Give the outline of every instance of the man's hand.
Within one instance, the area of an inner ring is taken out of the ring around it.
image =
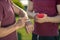
[[[16,23],[16,28],[18,29],[19,28],[23,28],[25,25],[25,20],[22,18],[20,18]]]
[[[46,15],[45,13],[43,18],[39,18],[36,14],[35,19],[35,21],[39,23],[41,23],[48,22],[48,18],[47,13]]]
[[[26,29],[27,33],[32,33],[34,29],[34,25],[29,21],[27,22],[26,22],[25,26],[26,24]]]

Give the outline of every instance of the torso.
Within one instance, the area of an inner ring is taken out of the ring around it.
[[[0,0],[0,4],[2,5],[3,9],[3,14],[2,23],[2,27],[7,27],[11,25],[15,22],[15,16],[14,12],[10,3],[5,0]],[[2,38],[0,38],[0,40],[17,40],[17,35],[15,30],[14,32]]]
[[[56,0],[33,0],[33,8],[35,12],[40,12],[38,13],[42,12],[40,13],[46,13],[49,17],[53,17],[57,15],[56,4]],[[41,36],[57,36],[58,34],[58,24],[57,23],[53,23],[49,22],[43,23],[42,24],[35,22],[35,29],[33,33],[37,34]]]
[[[56,16],[57,12],[56,7],[56,0],[33,0],[33,8],[35,12],[43,12],[47,14],[49,16]]]
[[[0,1],[1,5],[2,3],[3,11],[3,15],[2,26],[5,26],[13,24],[15,21],[15,16],[14,12],[10,3],[3,0],[4,1]]]

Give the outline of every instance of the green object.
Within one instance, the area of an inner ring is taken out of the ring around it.
[[[23,9],[25,9],[24,5],[22,5],[22,3],[18,0],[12,0],[13,2],[14,3],[19,7]],[[16,17],[18,17],[17,13],[16,15],[15,13]]]
[[[18,0],[12,0],[16,5],[23,9],[24,9],[24,7],[20,1]]]

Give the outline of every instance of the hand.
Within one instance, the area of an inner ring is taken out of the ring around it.
[[[46,15],[45,13],[43,18],[37,18],[39,17],[35,16],[35,21],[39,23],[41,23],[48,22],[48,18],[47,13]]]
[[[26,23],[26,29],[27,33],[32,33],[34,29],[34,25],[29,21],[27,22]]]
[[[25,25],[24,21],[21,17],[16,23],[16,28],[23,28]]]

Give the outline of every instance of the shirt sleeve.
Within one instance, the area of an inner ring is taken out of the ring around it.
[[[57,4],[60,4],[60,0],[57,0]]]
[[[0,21],[2,21],[3,17],[3,8],[0,4]]]

